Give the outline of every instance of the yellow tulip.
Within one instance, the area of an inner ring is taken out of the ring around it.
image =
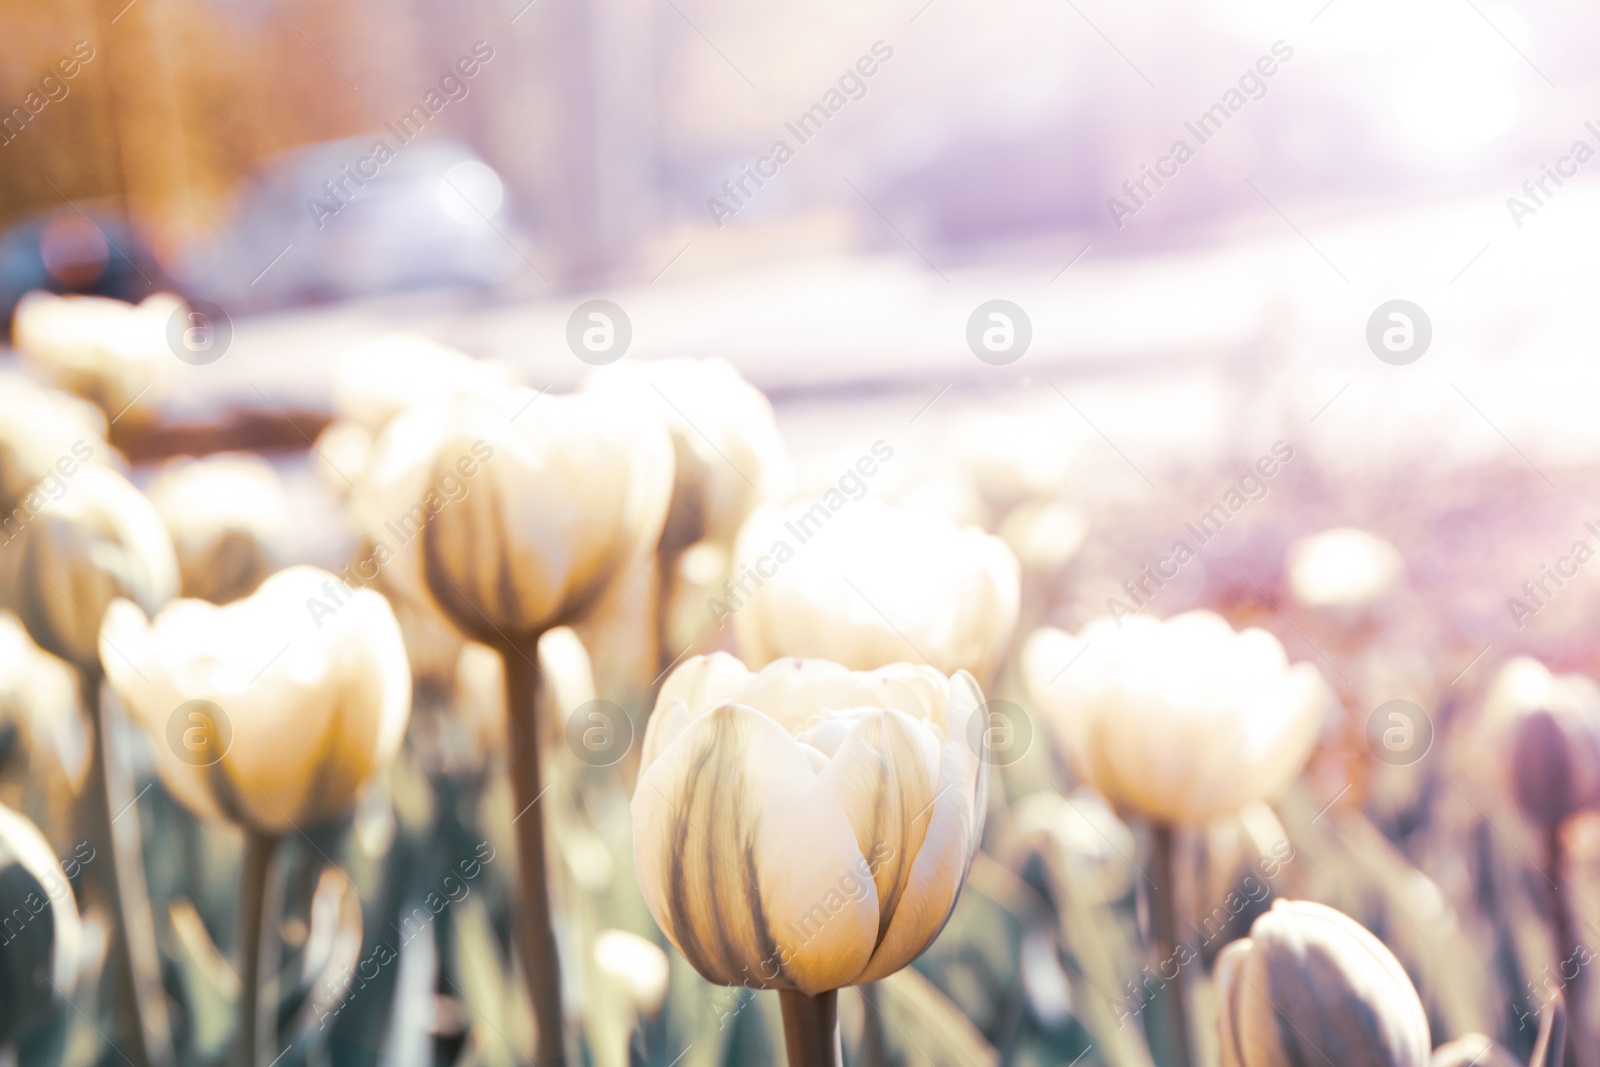
[[[181,299],[170,294],[156,294],[135,305],[104,297],[56,295],[38,291],[25,296],[17,306],[13,325],[14,343],[20,354],[63,388],[89,399],[111,415],[119,415],[137,400],[148,406],[180,366],[167,335],[173,318],[183,306]]]
[[[11,540],[44,502],[69,490],[76,472],[84,462],[107,463],[112,456],[105,442],[106,422],[104,414],[90,404],[62,391],[42,387],[20,374],[0,372],[0,543]]]
[[[860,674],[823,661],[780,660],[753,674],[733,657],[719,653],[685,662],[666,680],[647,730],[632,808],[636,874],[654,917],[681,953],[708,981],[811,994],[878,980],[909,964],[934,941],[953,909],[979,842],[986,802],[987,766],[979,687],[965,671],[948,678],[929,667],[900,665]]]

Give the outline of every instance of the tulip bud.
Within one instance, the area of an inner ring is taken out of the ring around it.
[[[602,397],[625,401],[659,413],[671,435],[675,458],[674,492],[662,536],[662,545],[671,555],[702,539],[730,545],[746,517],[763,501],[780,498],[789,493],[794,474],[769,401],[724,360],[665,359],[641,363],[623,362],[597,369],[585,384],[585,390]]]
[[[104,440],[106,417],[94,406],[58,390],[44,388],[19,374],[0,373],[0,544],[12,540],[46,501],[67,492],[79,467],[86,462],[107,462],[111,453]]]
[[[1314,665],[1290,665],[1280,642],[1258,628],[1235,632],[1221,617],[1198,610],[1163,621],[1142,617],[1097,620],[1075,637],[1046,626],[1029,637],[1022,654],[1024,675],[1035,702],[1057,734],[1075,774],[1120,809],[1162,822],[1197,824],[1237,812],[1253,801],[1275,799],[1299,774],[1314,745],[1330,695]]]
[[[835,489],[821,498],[782,509],[768,505],[754,513],[739,534],[731,580],[711,609],[713,615],[731,616],[741,653],[752,663],[764,664],[785,656],[824,658],[856,670],[870,670],[896,662],[925,662],[945,674],[965,670],[986,678],[998,667],[1016,623],[1020,600],[1020,566],[1003,541],[974,527],[959,527],[939,514],[895,508],[870,498],[851,500]]]
[[[61,386],[89,400],[111,415],[120,415],[138,400],[148,404],[179,367],[169,341],[168,330],[174,316],[184,305],[172,294],[155,294],[137,305],[102,297],[57,295],[36,291],[25,296],[17,305],[13,325],[14,343],[20,354]]]
[[[1518,1060],[1509,1052],[1484,1035],[1472,1033],[1440,1046],[1432,1054],[1428,1067],[1521,1067]]]
[[[982,707],[982,692],[964,671],[949,679],[929,667],[901,665],[860,674],[823,661],[779,660],[754,675],[733,657],[719,653],[686,661],[666,680],[647,729],[632,806],[636,876],[653,916],[681,953],[708,981],[814,994],[881,979],[907,965],[936,938],[953,909],[978,845],[986,803],[987,768],[981,730],[968,731]]]
[[[72,889],[45,838],[27,818],[0,804],[0,1006],[0,1049],[45,1021],[55,994],[70,995],[77,980],[82,938],[80,919]]]
[[[324,820],[352,808],[362,788],[389,764],[401,743],[410,711],[411,678],[398,625],[387,601],[377,592],[343,588],[330,573],[296,565],[269,577],[254,594],[221,607],[200,600],[177,600],[150,622],[134,604],[117,600],[105,616],[103,645],[108,680],[156,742],[157,768],[171,792],[202,817],[224,817],[270,835]]]
[[[1416,991],[1398,960],[1379,940],[1341,912],[1312,902],[1280,900],[1253,924],[1250,937],[1230,944],[1219,957],[1216,973],[1222,1067],[1279,1067],[1315,1063],[1380,1067],[1428,1067],[1431,1043],[1427,1017]]]
[[[251,454],[226,454],[198,460],[181,460],[165,468],[149,486],[149,497],[171,534],[180,567],[181,595],[222,604],[252,592],[275,568],[288,527],[289,505],[281,480],[269,463]]]
[[[516,389],[458,395],[396,416],[379,439],[356,509],[374,548],[373,560],[405,595],[428,600],[468,636],[495,647],[524,642],[549,629],[581,618],[612,594],[632,563],[655,549],[671,491],[672,453],[661,425],[589,395],[549,396]]]
[[[75,474],[68,492],[47,502],[11,542],[0,548],[0,600],[14,609],[38,645],[83,670],[97,670],[100,660],[99,626],[109,604],[118,597],[129,598],[151,612],[177,592],[177,564],[171,541],[155,509],[127,480],[109,468],[88,465]]]
[[[355,423],[376,436],[400,411],[465,391],[505,389],[514,383],[511,371],[503,365],[482,361],[416,333],[397,331],[369,340],[341,355],[335,363],[332,388],[334,404],[342,419]]]
[[[1398,551],[1387,541],[1366,531],[1353,528],[1339,528],[1301,539],[1291,546],[1288,555],[1289,585],[1295,600],[1309,608],[1325,610],[1343,616],[1355,616],[1372,611],[1395,588],[1404,570],[1403,561]]]
[[[64,823],[72,797],[82,788],[89,763],[91,727],[78,707],[78,681],[74,671],[58,659],[39,650],[13,616],[0,614],[0,780],[13,771],[25,777],[30,787],[52,799],[45,822],[48,829],[59,815]]]
[[[1573,814],[1600,803],[1600,686],[1580,674],[1556,676],[1532,658],[1520,657],[1507,663],[1495,678],[1485,702],[1485,723],[1489,732],[1488,745],[1510,755],[1495,762],[1508,767],[1508,789],[1525,815],[1535,824],[1547,828],[1557,826]]]

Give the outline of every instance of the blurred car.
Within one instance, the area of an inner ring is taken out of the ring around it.
[[[18,301],[29,291],[44,290],[56,293],[101,295],[135,302],[170,285],[147,244],[119,218],[97,208],[64,207],[32,216],[0,235],[0,326],[8,325]]]
[[[351,138],[298,149],[282,157],[243,193],[234,218],[210,241],[187,252],[178,269],[186,291],[234,309],[265,309],[430,288],[494,286],[509,279],[521,265],[499,176],[471,149],[455,141],[401,142],[388,133],[370,138]]]

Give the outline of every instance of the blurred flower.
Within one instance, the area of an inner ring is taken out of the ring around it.
[[[1047,858],[1062,865],[1070,874],[1072,887],[1086,889],[1088,898],[1099,904],[1123,899],[1132,887],[1134,869],[1127,858],[1137,850],[1133,834],[1097,793],[1080,789],[1067,798],[1049,790],[1033,794],[1015,803],[1000,853],[1008,858],[1008,866],[1020,867],[1018,852],[1051,850]]]
[[[1520,1063],[1511,1053],[1482,1034],[1472,1033],[1435,1048],[1428,1067],[1521,1067]]]
[[[89,763],[90,727],[79,708],[77,677],[67,665],[37,647],[14,616],[0,613],[0,763],[15,747],[32,785],[45,785],[50,772],[62,774],[70,791],[76,793],[82,787]]]
[[[13,326],[14,343],[20,354],[63,388],[89,399],[110,415],[120,415],[138,399],[148,405],[180,365],[168,338],[168,327],[184,302],[170,294],[154,294],[137,305],[102,297],[57,295],[36,291],[25,296],[17,305]]]
[[[165,784],[191,809],[205,817],[221,816],[271,835],[348,811],[364,785],[390,763],[402,740],[410,710],[411,681],[398,625],[386,600],[374,591],[340,589],[334,576],[313,567],[295,566],[269,577],[254,594],[223,607],[188,598],[171,604],[151,624],[134,604],[118,600],[105,617],[104,644],[108,679],[156,742],[157,765]],[[325,615],[312,608],[331,597],[338,607]]]
[[[613,592],[631,562],[655,549],[671,492],[672,454],[661,425],[594,396],[547,396],[523,388],[461,395],[395,417],[380,438],[356,509],[376,551],[373,560],[403,594],[431,601],[466,634],[492,646],[526,639],[584,615]]]
[[[37,644],[82,670],[97,670],[100,662],[99,625],[109,604],[118,597],[131,599],[152,612],[177,592],[177,563],[169,535],[153,507],[124,477],[107,467],[85,466],[73,477],[71,490],[48,502],[0,551],[0,603],[13,608]]]
[[[376,338],[346,352],[335,363],[333,381],[334,404],[340,416],[376,436],[400,411],[465,391],[503,389],[515,383],[510,369],[500,364],[484,362],[414,332],[393,332]]]
[[[1416,991],[1399,962],[1384,944],[1354,921],[1334,909],[1312,902],[1280,900],[1253,924],[1250,937],[1230,944],[1218,959],[1216,975],[1222,1067],[1286,1067],[1310,1062],[1376,1067],[1428,1067],[1431,1044],[1428,1021]]]
[[[923,660],[942,673],[966,670],[987,679],[1006,652],[1019,610],[1019,564],[1006,544],[974,527],[960,528],[940,514],[895,508],[870,498],[852,501],[840,495],[836,509],[826,501],[802,502],[785,509],[768,505],[755,512],[739,535],[732,578],[709,610],[719,620],[731,615],[743,657],[757,666],[785,656],[825,658],[857,670],[870,670],[893,663]]]
[[[318,437],[313,449],[315,469],[323,481],[340,499],[349,497],[364,477],[371,458],[373,443],[372,433],[359,423],[346,420],[336,420],[328,425]]]
[[[1075,557],[1087,538],[1088,524],[1083,513],[1059,501],[1039,500],[1023,504],[1014,509],[1001,524],[1000,535],[1013,550],[1024,568],[1031,572],[1051,572],[1059,569]]]
[[[148,494],[171,535],[179,563],[182,595],[223,604],[251,592],[274,570],[289,523],[289,505],[281,479],[269,463],[254,455],[237,453],[181,460],[166,466],[150,485]]]
[[[70,996],[77,981],[83,931],[74,895],[64,872],[44,837],[30,820],[0,804],[0,901],[5,901],[5,920],[0,932],[0,1005],[0,1048],[48,1020],[55,995]]]
[[[660,414],[671,434],[676,460],[673,498],[663,530],[663,545],[674,552],[704,538],[730,545],[746,517],[763,501],[782,498],[792,489],[793,470],[768,399],[724,360],[675,358],[643,362],[621,362],[595,370],[585,384],[585,390],[609,399],[623,399]]]
[[[1543,665],[1530,657],[1518,657],[1505,664],[1491,685],[1485,704],[1485,721],[1492,736],[1485,739],[1488,750],[1494,753],[1492,766],[1508,766],[1510,792],[1525,815],[1538,826],[1553,827],[1580,810],[1600,804],[1600,686],[1583,675],[1554,675]]]
[[[1167,823],[1198,823],[1237,812],[1252,801],[1274,798],[1296,778],[1315,744],[1328,692],[1314,665],[1290,665],[1278,639],[1259,629],[1236,632],[1219,616],[1197,610],[1161,622],[1147,617],[1095,620],[1076,638],[1047,626],[1030,635],[1022,654],[1023,672],[1035,702],[1056,730],[1075,773],[1121,809]]]
[[[753,674],[732,656],[719,653],[685,662],[666,680],[647,730],[632,808],[636,874],[653,915],[677,948],[710,982],[816,993],[884,978],[913,961],[938,936],[954,906],[978,844],[986,805],[987,769],[981,730],[968,731],[984,700],[974,680],[963,671],[948,679],[930,667],[899,665],[861,674],[823,661],[781,660]]]
[[[608,979],[626,990],[636,1009],[643,1016],[652,1016],[659,1010],[666,996],[669,973],[669,962],[665,953],[654,943],[634,933],[617,929],[606,929],[599,934],[594,943],[595,962]]]
[[[1057,419],[997,412],[979,412],[960,417],[950,436],[952,457],[966,470],[973,484],[998,517],[1024,501],[1034,497],[1057,497],[1066,486],[1076,451]]]
[[[7,540],[48,500],[66,492],[80,465],[87,462],[107,463],[112,453],[104,441],[106,422],[104,414],[90,404],[62,391],[41,387],[23,375],[0,372],[0,536]]]
[[[1374,606],[1395,588],[1404,570],[1403,561],[1398,551],[1387,541],[1366,531],[1349,527],[1335,529],[1300,539],[1292,544],[1288,552],[1289,585],[1295,600],[1308,608],[1357,613]]]

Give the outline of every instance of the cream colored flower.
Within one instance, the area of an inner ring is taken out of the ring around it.
[[[334,364],[333,399],[340,417],[361,426],[374,436],[403,410],[461,392],[504,389],[514,384],[510,369],[500,364],[485,362],[413,332],[393,332],[378,337],[344,353]]]
[[[470,637],[491,645],[523,640],[586,615],[613,592],[634,561],[655,549],[673,484],[671,446],[661,425],[592,395],[547,396],[523,388],[461,395],[403,413],[390,423],[378,442],[366,483],[358,495],[357,512],[374,549],[373,562],[404,595],[428,599]]]
[[[25,296],[16,309],[13,326],[14,344],[22,356],[62,387],[91,400],[108,413],[118,415],[137,400],[149,404],[180,365],[167,336],[174,315],[184,304],[172,294],[155,294],[137,305],[98,296],[62,296],[36,291]]]
[[[739,375],[732,365],[722,360],[677,358],[643,362],[621,362],[595,370],[584,387],[599,396],[635,404],[663,419],[671,434],[675,455],[674,498],[664,528],[663,543],[675,551],[702,539],[730,545],[744,520],[760,503],[787,495],[793,483],[793,470],[768,399]]]
[[[330,573],[298,565],[269,577],[254,594],[221,607],[199,600],[178,600],[150,622],[134,604],[119,600],[105,616],[103,649],[108,679],[153,739],[162,779],[179,799],[201,816],[224,817],[270,834],[317,822],[350,809],[364,785],[388,765],[401,743],[410,711],[411,681],[399,628],[386,599],[371,590],[343,590]],[[326,615],[311,605],[332,599],[338,607]]]
[[[939,935],[955,904],[979,842],[986,803],[985,731],[973,728],[984,698],[965,671],[949,679],[931,668],[904,664],[860,674],[823,661],[780,660],[753,675],[734,657],[719,653],[683,663],[665,682],[645,735],[639,779],[632,802],[636,875],[653,914],[667,936],[709,981],[814,993],[883,978],[913,961]]]
[[[39,511],[45,501],[64,493],[82,463],[107,463],[112,455],[105,442],[106,416],[93,405],[62,391],[42,387],[18,373],[0,373],[0,542],[10,540],[33,513]]]
[[[667,993],[669,974],[669,962],[667,956],[655,943],[628,931],[617,929],[605,929],[596,937],[593,950],[597,965],[610,981],[625,989],[633,1005],[642,1016],[653,1016],[660,1008]]]
[[[1298,540],[1289,548],[1288,565],[1291,592],[1296,600],[1307,607],[1347,611],[1359,611],[1371,607],[1394,589],[1404,570],[1403,559],[1391,543],[1369,532],[1354,528],[1338,528]]]
[[[233,453],[177,461],[165,467],[152,482],[147,492],[173,539],[180,567],[182,595],[223,603],[252,592],[275,568],[289,524],[289,503],[282,481],[271,465],[256,455]]]
[[[87,464],[75,473],[65,491],[46,502],[0,551],[0,603],[15,611],[37,644],[81,669],[92,670],[100,663],[98,627],[109,604],[118,597],[133,599],[147,610],[153,611],[177,593],[177,564],[170,537],[153,507],[125,478],[109,468]]]
[[[78,679],[74,671],[60,660],[37,647],[14,616],[0,612],[0,729],[8,726],[16,731],[28,776],[35,785],[47,785],[47,770],[60,774],[73,793],[81,789],[88,769],[90,749],[90,726],[79,707]]]
[[[1469,1033],[1434,1050],[1428,1067],[1522,1067],[1513,1055],[1483,1034]]]
[[[1431,1043],[1427,1017],[1416,991],[1397,959],[1376,937],[1342,913],[1317,903],[1280,900],[1253,924],[1250,937],[1230,944],[1219,957],[1216,971],[1222,1067],[1285,1067],[1313,1063],[1383,1067],[1428,1067]]]
[[[0,976],[0,992],[6,993],[5,1008],[0,1013],[0,1048],[46,1021],[55,995],[70,996],[76,984],[82,952],[82,928],[75,897],[65,873],[44,837],[30,820],[0,804],[0,887],[5,911],[0,914],[0,959],[5,970]]]
[[[1023,650],[1023,671],[1036,706],[1056,731],[1075,774],[1123,810],[1171,823],[1197,823],[1236,812],[1252,801],[1274,798],[1295,779],[1313,748],[1329,695],[1317,669],[1308,664],[1289,665],[1283,648],[1274,636],[1255,628],[1238,633],[1214,613],[1195,611],[1162,622],[1148,617],[1097,620],[1075,637],[1045,626],[1030,636]]]
[[[898,509],[869,498],[852,500],[836,492],[814,502],[759,508],[740,532],[731,582],[709,609],[718,622],[731,616],[743,658],[758,666],[783,656],[825,658],[860,671],[900,662],[925,662],[944,673],[966,670],[987,679],[1005,653],[1019,612],[1019,566],[1013,553],[997,538],[929,512]]]

